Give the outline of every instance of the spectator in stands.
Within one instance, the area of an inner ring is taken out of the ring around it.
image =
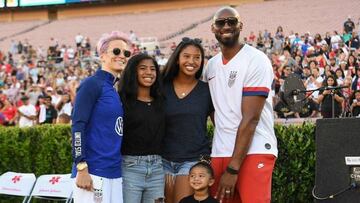
[[[130,30],[130,32],[129,37],[131,41],[133,44],[137,44],[139,40],[138,39],[138,38],[133,30]]]
[[[5,119],[4,124],[6,126],[14,126],[16,125],[17,117],[17,111],[16,106],[12,104],[6,96],[3,96],[0,101],[2,103],[2,107],[0,110],[0,112],[4,115]]]
[[[57,112],[55,108],[52,104],[51,102],[52,100],[51,96],[47,95],[45,95],[44,98],[44,104],[42,105],[40,105],[39,119],[39,123],[42,124],[56,124]]]
[[[302,71],[301,76],[300,76],[304,83],[308,80],[311,75],[311,71],[309,66],[304,66],[306,67],[303,67]]]
[[[166,55],[161,53],[160,56],[160,58],[159,56],[157,62],[160,67],[161,72],[162,72],[165,66],[168,61],[168,59],[164,56]]]
[[[352,78],[348,76],[349,77],[345,77],[344,80],[343,86],[346,86],[346,88],[342,88],[341,91],[344,97],[343,109],[344,115],[344,116],[348,117],[347,116],[351,115],[351,109],[350,111],[351,103],[352,91],[351,86]]]
[[[286,51],[290,54],[291,49],[291,45],[290,38],[289,37],[285,37],[285,39],[282,45],[282,50],[285,51]]]
[[[146,47],[145,47],[143,47],[141,53],[146,54],[147,56],[148,52]]]
[[[356,90],[354,93],[354,100],[352,101],[351,108],[352,116],[356,117],[360,116],[360,90]]]
[[[354,32],[352,32],[352,34],[349,44],[350,49],[358,49],[360,46],[360,41],[358,33]]]
[[[11,40],[9,51],[11,54],[16,54],[17,52],[17,47],[18,49],[16,42],[13,40]]]
[[[274,110],[276,113],[276,117],[279,118],[287,118],[285,119],[292,118],[300,118],[299,113],[292,111],[286,102],[284,98],[284,92],[280,92],[280,101],[274,106]]]
[[[21,99],[21,100],[23,103],[23,105],[18,108],[19,120],[19,127],[31,127],[35,125],[38,118],[35,106],[30,103],[29,101],[29,97],[25,96],[24,95]]]
[[[278,94],[280,90],[280,88],[282,84],[282,79],[281,79],[283,72],[283,67],[279,66],[275,64],[273,64],[274,75],[275,87],[275,94]]]
[[[123,194],[124,202],[151,203],[160,198],[164,198],[165,179],[161,156],[162,143],[165,132],[165,108],[164,110],[159,66],[153,58],[145,54],[139,54],[133,56],[128,62],[127,66],[123,72],[119,88],[119,93],[123,102],[124,112],[124,132],[121,150],[123,157],[122,167],[123,183]]]
[[[325,118],[333,118],[338,117],[341,115],[342,111],[342,103],[344,100],[344,98],[340,90],[337,89],[333,90],[327,90],[327,89],[319,91],[318,102],[320,105],[321,111],[321,115]],[[337,82],[335,77],[333,76],[328,76],[324,83],[323,87],[338,87]],[[332,109],[334,106],[334,114]]]
[[[72,103],[70,95],[67,93],[64,94],[59,96],[61,96],[60,100],[57,103],[55,107],[58,112],[59,115],[63,114],[67,114],[67,115],[71,116],[73,106]]]
[[[333,35],[331,37],[331,43],[332,49],[336,49],[335,50],[339,48],[339,43],[342,42],[341,36],[340,36],[336,30],[334,32],[333,30]]]
[[[208,85],[199,79],[202,73],[204,62],[204,52],[200,39],[193,39],[185,37],[178,45],[169,59],[164,71],[164,89],[165,101],[166,123],[166,131],[163,146],[163,152],[162,152],[164,168],[166,176],[165,181],[165,194],[167,203],[177,203],[183,198],[193,193],[188,181],[189,169],[198,162],[202,156],[206,156],[210,155],[209,142],[207,135],[207,117],[213,112],[213,108]]]
[[[79,32],[75,37],[75,43],[77,48],[79,49],[83,40],[84,40],[84,38]]]
[[[350,33],[351,34],[355,27],[355,23],[351,20],[351,16],[348,16],[347,20],[345,21],[343,26],[344,30],[346,33]]]
[[[283,40],[284,38],[284,32],[282,26],[278,26],[275,34],[275,37],[279,37],[279,39]]]
[[[348,70],[348,73],[344,75],[349,76],[354,76],[356,73],[356,69],[359,68],[359,64],[358,61],[354,55],[349,55],[346,65],[345,71],[346,70]]]
[[[22,54],[23,50],[23,45],[21,41],[19,41],[17,45],[18,54]]]
[[[283,44],[282,38],[281,40],[280,36],[276,35],[273,42],[273,52],[277,52],[278,54],[281,53]]]
[[[29,100],[31,104],[36,105],[37,101],[39,96],[43,94],[39,86],[35,84],[31,85],[30,86],[26,94],[29,96]]]
[[[337,64],[336,58],[334,57],[332,57],[329,59],[330,63],[329,61],[330,68],[331,70],[336,71],[339,67]]]
[[[161,55],[161,51],[159,46],[157,44],[155,47],[154,53],[155,57],[157,57]]]
[[[360,68],[357,68],[356,71],[356,73],[352,82],[351,88],[355,91],[356,90],[360,90]]]
[[[314,68],[310,69],[311,70],[311,74],[306,81],[305,84],[304,84],[307,90],[313,90],[317,89],[322,86],[323,79],[320,75],[319,70],[319,68],[315,66]],[[318,97],[318,93],[316,90],[312,95],[314,99],[314,101],[316,101]],[[313,64],[315,63],[316,64],[314,61]]]
[[[337,69],[335,73],[336,75],[338,85],[340,86],[344,84],[345,76],[345,75],[342,69],[338,68],[340,69]]]
[[[51,96],[52,105],[55,107],[60,100],[61,99],[61,95],[58,95],[56,90],[55,92],[54,89],[51,87],[49,86],[45,88],[45,95]]]
[[[264,40],[263,35],[261,31],[259,31],[258,36],[256,39],[256,48],[260,49],[260,50],[264,51]]]
[[[285,65],[282,70],[283,70],[279,80],[281,86],[283,86],[286,79],[292,72],[292,70],[290,66],[286,65]]]
[[[177,46],[175,42],[172,42],[170,47],[171,51],[175,51],[175,50]]]
[[[253,47],[255,44],[256,40],[256,36],[253,31],[251,31],[248,38],[248,43],[250,43]]]
[[[313,118],[318,117],[319,111],[319,105],[318,105],[310,98],[308,99],[307,99],[305,104],[301,110],[301,111],[297,113],[299,114],[300,118]]]

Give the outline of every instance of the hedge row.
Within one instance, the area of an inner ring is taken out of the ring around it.
[[[7,171],[30,172],[35,173],[37,177],[42,174],[57,173],[69,173],[71,169],[71,142],[70,127],[66,125],[45,125],[22,129],[16,127],[0,128],[0,174]],[[289,126],[275,125],[275,131],[278,141],[279,154],[273,176],[272,202],[312,202],[311,194],[311,190],[314,184],[315,162],[315,143],[314,139],[315,135],[314,131],[315,127],[313,124],[305,124],[301,126]],[[213,127],[209,126],[209,135],[211,138],[213,131]]]

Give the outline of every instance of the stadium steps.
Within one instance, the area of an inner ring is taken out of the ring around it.
[[[0,38],[0,42],[1,42],[9,38],[15,37],[32,31],[40,27],[50,24],[53,21],[49,20],[33,26],[20,31],[6,36]]]
[[[180,30],[173,33],[169,34],[168,35],[164,37],[159,39],[160,42],[163,42],[174,38],[185,33],[186,32],[196,28],[199,25],[205,23],[209,21],[214,17],[212,15],[204,19],[197,22],[193,23],[188,26],[185,27]]]

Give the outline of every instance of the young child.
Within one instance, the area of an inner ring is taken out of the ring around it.
[[[205,162],[199,162],[190,168],[189,177],[189,182],[194,191],[194,194],[189,196],[182,199],[179,203],[219,203],[216,199],[209,195],[209,187],[213,185],[214,183],[214,174],[213,170],[209,164]]]

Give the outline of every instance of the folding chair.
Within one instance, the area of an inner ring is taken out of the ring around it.
[[[50,174],[46,175],[41,175],[37,180],[28,200],[27,203],[31,202],[32,197],[35,198],[51,200],[57,201],[61,200],[67,202],[65,203],[70,203],[72,200],[72,194],[74,182],[74,180],[70,178],[70,174]]]
[[[36,180],[35,174],[31,173],[22,173],[10,172],[6,172],[0,176],[0,194],[15,196],[19,196],[24,197],[23,201],[21,202],[25,203],[30,194]]]

